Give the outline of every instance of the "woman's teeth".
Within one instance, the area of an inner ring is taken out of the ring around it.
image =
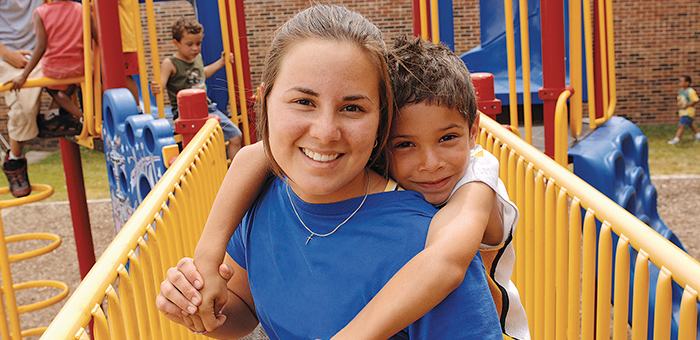
[[[316,161],[323,162],[327,162],[332,161],[336,159],[341,155],[339,154],[324,154],[316,153],[312,151],[305,149],[302,148],[302,150],[306,156]]]

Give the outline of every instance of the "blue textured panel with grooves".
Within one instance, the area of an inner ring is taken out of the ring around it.
[[[650,181],[648,162],[648,145],[647,138],[635,124],[622,117],[612,117],[606,123],[599,127],[583,140],[569,150],[569,154],[573,159],[574,173],[624,208],[681,249],[686,251],[677,237],[666,225],[657,214],[657,191]],[[652,339],[653,335],[655,296],[656,285],[659,272],[658,267],[650,263],[649,302],[649,329],[648,338]],[[673,282],[673,292],[672,339],[677,339],[680,303],[683,289]],[[635,261],[638,252],[630,247],[631,264],[630,281],[630,296],[632,296]],[[629,322],[631,323],[632,313],[630,298]],[[618,236],[613,234],[613,244],[617,244]]]
[[[139,114],[137,106],[131,93],[126,88],[105,90],[103,101],[103,132],[104,148],[116,231],[118,232],[134,211],[166,171],[162,153],[163,147],[176,144],[170,123],[165,119],[157,119],[150,115]]]

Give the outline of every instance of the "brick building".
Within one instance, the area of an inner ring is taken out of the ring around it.
[[[666,2],[629,0],[613,0],[617,86],[617,115],[624,116],[638,124],[677,123],[677,117],[674,107],[678,76],[688,74],[700,84],[700,68],[698,56],[700,45],[700,21],[694,20],[694,14],[699,9],[697,0],[676,0],[671,7]],[[272,31],[299,10],[309,6],[309,0],[276,1],[272,0],[245,1],[252,84],[259,82],[264,56]],[[412,9],[411,0],[377,0],[371,1],[349,0],[339,0],[330,2],[344,5],[365,15],[383,31],[387,41],[400,34],[412,32]],[[461,54],[479,45],[479,4],[477,0],[454,0],[455,50]],[[155,2],[155,9],[161,58],[174,52],[169,29],[172,22],[181,15],[194,16],[194,10],[188,1]],[[34,141],[29,145],[35,148],[54,148],[57,144],[54,139]],[[0,98],[0,131],[6,134],[6,107]]]

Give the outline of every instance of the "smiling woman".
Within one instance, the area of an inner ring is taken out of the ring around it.
[[[267,97],[269,116],[269,146],[273,161],[282,173],[290,179],[290,186],[299,197],[310,203],[331,203],[359,196],[364,193],[364,184],[369,180],[363,170],[372,152],[379,125],[379,107],[378,76],[372,61],[363,51],[351,44],[339,44],[335,41],[314,39],[297,43],[289,49],[276,80]],[[373,182],[378,183],[382,180],[377,175]]]
[[[276,32],[267,60],[259,116],[264,149],[278,176],[269,180],[258,198],[229,241],[222,275],[228,282],[225,304],[217,299],[214,307],[198,314],[181,313],[190,307],[194,283],[201,280],[191,259],[182,259],[176,268],[170,269],[157,300],[158,308],[169,318],[198,332],[210,331],[209,336],[220,337],[242,336],[251,331],[259,321],[272,339],[328,339],[342,329],[402,266],[423,249],[430,220],[436,210],[413,191],[394,191],[395,184],[373,170],[385,171],[385,147],[393,109],[393,101],[385,56],[386,52],[379,30],[360,15],[338,6],[317,5],[299,13]],[[501,339],[500,324],[489,293],[481,259],[476,257],[461,284],[439,306],[390,339]],[[232,201],[230,197],[238,170],[237,161],[260,146],[239,151],[216,199],[204,232],[230,229]],[[220,261],[213,260],[208,263],[197,262],[197,268],[216,266]],[[210,235],[208,247],[220,242]],[[464,327],[464,320],[475,322],[475,327]],[[366,338],[355,333],[353,338]]]

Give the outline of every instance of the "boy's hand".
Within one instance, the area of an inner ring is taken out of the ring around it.
[[[234,62],[234,57],[233,53],[230,53],[229,56],[229,61],[232,65]],[[223,63],[225,59],[225,52],[222,51],[221,57],[220,59],[222,62]]]
[[[19,91],[22,87],[26,81],[26,77],[24,75],[20,75],[11,80],[11,86],[10,90],[13,91]]]
[[[202,297],[202,302],[199,306],[197,314],[200,318],[205,329],[209,332],[221,326],[225,320],[225,316],[221,315],[221,311],[227,300],[228,296],[227,281],[228,283],[230,268],[221,268],[222,264],[219,268],[210,268],[213,266],[200,266],[200,271],[203,281],[203,286],[199,291]]]
[[[159,84],[155,81],[151,81],[151,91],[153,95],[156,95],[161,93],[161,88]]]

